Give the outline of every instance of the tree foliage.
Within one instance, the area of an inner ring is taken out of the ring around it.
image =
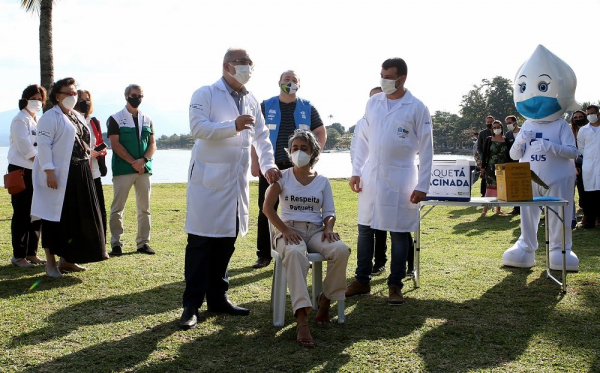
[[[327,134],[327,139],[325,145],[325,149],[332,149],[336,147],[340,139],[341,135],[338,130],[339,129],[332,128],[332,126],[330,126],[326,128]]]
[[[52,11],[55,0],[20,0],[21,6],[27,12],[34,12],[38,14],[40,19],[39,31],[40,51],[40,84],[49,92],[54,80],[53,51],[52,28]],[[49,99],[44,110],[46,110],[52,107]]]
[[[335,131],[338,131],[339,135],[343,135],[345,134],[345,130],[343,126],[339,123],[336,123],[338,122],[332,124],[329,126],[324,127],[327,129],[331,129],[330,128],[337,130]]]
[[[164,135],[157,139],[156,143],[158,149],[192,149],[194,142],[194,138],[189,134],[182,134],[180,135],[174,134],[168,137]]]

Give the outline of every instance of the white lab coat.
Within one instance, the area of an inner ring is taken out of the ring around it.
[[[36,130],[37,124],[35,120],[26,109],[22,109],[11,122],[10,133],[10,147],[8,153],[8,162],[11,164],[29,169],[32,169],[33,165],[31,158],[37,155],[37,150],[34,144],[36,141]]]
[[[364,118],[362,118],[356,123],[354,131],[353,136],[351,140],[350,149],[350,153],[351,163],[353,163],[356,146],[356,139],[359,135],[359,131],[361,130],[361,127],[365,125],[364,122],[365,122]]]
[[[428,193],[433,155],[432,126],[430,115],[426,106],[407,90],[400,103],[389,110],[386,94],[373,95],[368,101],[363,124],[356,135],[352,175],[361,177],[362,190],[359,194],[358,209],[358,223],[376,229],[397,232],[410,232],[418,230],[419,218],[419,205],[411,203],[410,196],[414,190]],[[419,154],[419,170],[415,164],[415,156]]]
[[[579,150],[583,156],[582,175],[585,191],[596,191],[600,190],[600,129],[594,131],[589,123],[578,131],[577,144]]]
[[[56,222],[60,221],[73,147],[75,139],[75,130],[71,122],[57,104],[39,119],[37,140],[38,146],[38,154],[34,161],[33,172],[33,187],[34,191],[31,212],[32,220],[43,219]],[[47,179],[44,171],[53,169],[57,178],[58,188],[53,190],[47,186]],[[82,115],[73,110],[80,122],[85,124],[86,120]]]
[[[236,217],[239,217],[239,230],[243,237],[248,231],[249,197],[248,171],[250,164],[250,154],[251,144],[256,148],[262,173],[272,168],[276,168],[272,146],[269,139],[269,131],[265,125],[260,106],[255,97],[249,92],[243,99],[243,114],[251,114],[256,118],[253,129],[236,132],[235,119],[240,115],[237,107],[223,81],[219,79],[215,84],[200,88],[193,94],[189,110],[191,134],[196,139],[192,152],[188,175],[187,200],[187,209],[185,231],[190,234],[212,237],[236,237]]]

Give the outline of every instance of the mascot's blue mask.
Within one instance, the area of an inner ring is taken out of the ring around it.
[[[540,119],[548,117],[553,114],[562,110],[561,106],[556,98],[552,97],[542,96],[536,96],[523,101],[517,102],[516,105],[517,111],[522,115],[527,118],[536,119]]]

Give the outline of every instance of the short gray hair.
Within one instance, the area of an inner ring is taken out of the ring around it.
[[[236,47],[232,47],[228,49],[224,56],[223,61],[224,62],[228,62],[234,53],[240,52],[246,52],[247,54],[247,50],[243,48]]]
[[[290,150],[292,146],[293,141],[297,139],[302,139],[306,141],[311,151],[311,157],[310,164],[311,168],[318,162],[320,153],[321,153],[321,148],[316,138],[312,132],[304,130],[297,129],[290,137],[288,141],[288,147],[286,151],[290,160],[291,160],[291,155]]]
[[[133,89],[139,90],[143,95],[143,90],[140,85],[134,84],[129,84],[125,89],[125,95],[127,98]]]

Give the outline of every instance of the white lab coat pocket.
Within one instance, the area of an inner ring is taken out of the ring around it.
[[[398,178],[401,169],[397,167],[390,166],[387,172],[384,173],[382,178],[377,187],[377,204],[384,206],[390,206],[394,207],[398,206],[399,202],[400,188],[401,187]]]
[[[220,190],[224,188],[231,182],[230,168],[230,164],[216,163],[207,163],[205,166],[203,176],[203,185],[207,188],[216,190]],[[192,180],[194,177],[193,172],[192,174]]]

